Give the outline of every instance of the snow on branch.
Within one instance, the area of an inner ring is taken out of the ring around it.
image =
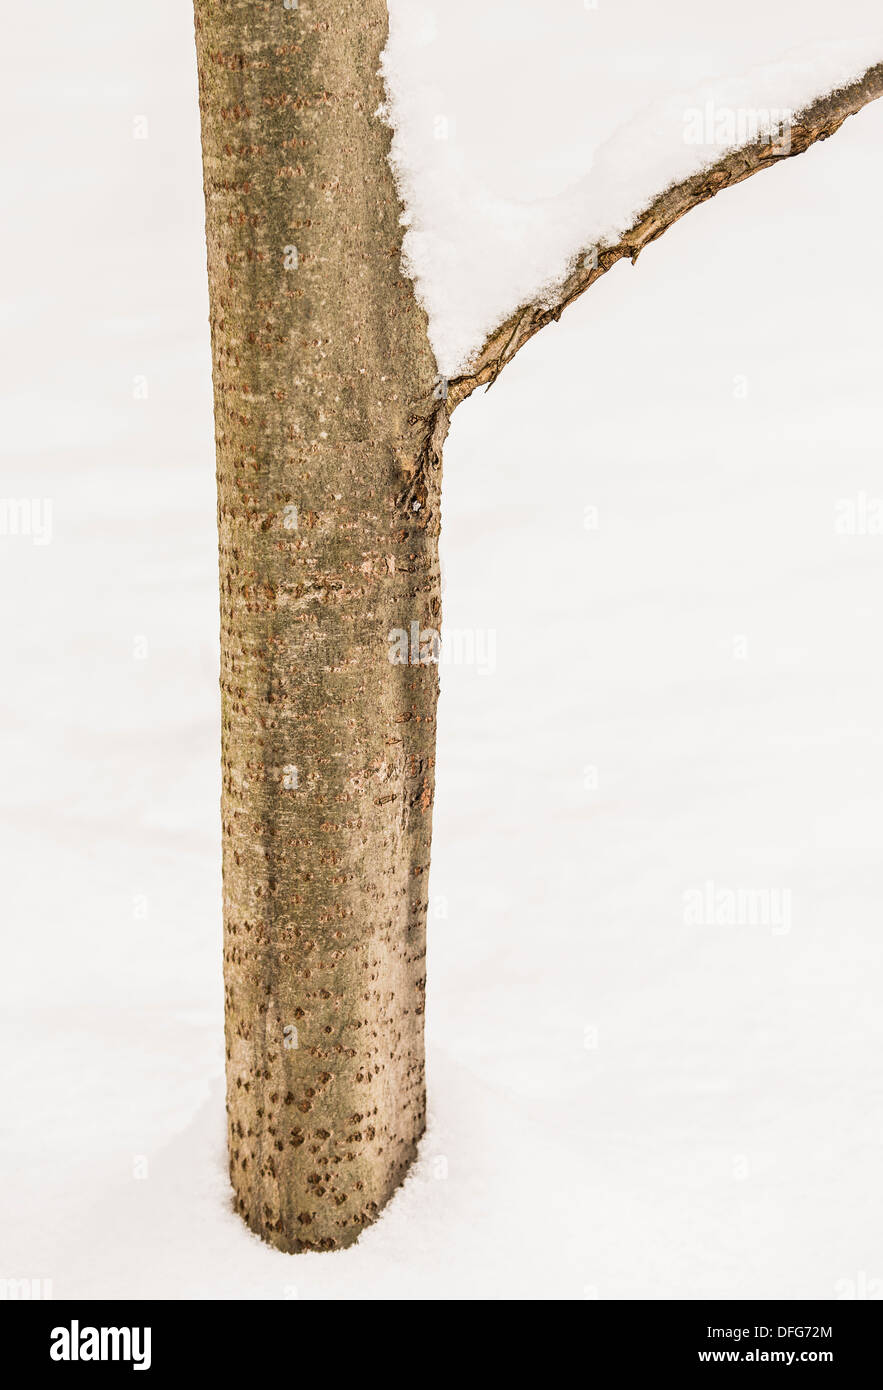
[[[506,146],[499,150],[502,178],[488,178],[489,145],[475,159],[454,137],[456,123],[436,114],[435,74],[443,75],[445,57],[427,62],[426,53],[434,53],[439,36],[424,33],[413,0],[389,0],[390,38],[381,63],[388,96],[383,112],[393,129],[390,158],[404,207],[403,270],[411,277],[428,316],[428,329],[449,410],[479,385],[489,383],[525,342],[620,259],[631,258],[687,211],[722,189],[831,135],[846,117],[881,95],[883,36],[811,43],[740,76],[715,77],[693,91],[674,91],[628,118],[592,148],[591,130],[605,128],[605,108],[591,110],[595,96],[590,86],[581,137],[587,142],[582,160],[571,143],[562,163],[585,171],[556,194],[536,198],[502,190],[530,189],[532,175],[520,169]],[[550,129],[547,168],[555,164],[555,133]],[[487,101],[493,110],[502,89],[491,82]],[[599,60],[599,49],[587,51],[587,73]]]
[[[549,322],[558,320],[565,308],[586,291],[617,262],[628,257],[635,264],[641,251],[693,208],[763,169],[771,168],[783,158],[792,158],[835,133],[846,119],[883,94],[883,63],[876,63],[854,81],[813,101],[798,113],[774,114],[750,143],[740,145],[695,174],[671,185],[651,201],[614,243],[585,247],[553,294],[522,305],[493,331],[465,370],[449,380],[447,399],[448,413],[479,386],[489,386],[524,343]],[[738,139],[739,133],[733,109],[708,106],[692,110],[691,117],[699,123],[722,123],[729,116],[735,121],[731,133]]]

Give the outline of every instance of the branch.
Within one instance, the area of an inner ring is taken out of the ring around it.
[[[492,332],[466,372],[449,380],[446,406],[448,414],[480,385],[490,386],[523,345],[549,322],[558,320],[565,308],[580,296],[620,260],[628,257],[634,265],[641,251],[688,212],[723,190],[784,159],[801,154],[812,145],[833,135],[847,118],[883,95],[883,62],[869,68],[860,79],[813,102],[793,118],[788,152],[779,149],[766,138],[730,152],[704,170],[669,187],[656,197],[614,245],[584,249],[551,303],[524,303]]]

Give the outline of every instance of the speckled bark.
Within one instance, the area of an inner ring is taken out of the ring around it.
[[[426,909],[433,791],[437,668],[389,662],[391,629],[439,628],[438,500],[440,453],[447,417],[433,396],[435,368],[423,315],[400,271],[400,210],[387,161],[388,131],[376,115],[383,94],[377,73],[387,25],[385,0],[303,0],[292,10],[278,0],[195,0],[205,183],[219,494],[226,1027],[230,1168],[238,1209],[252,1228],[283,1251],[348,1246],[379,1211],[405,1173],[424,1125],[423,1007]]]
[[[618,261],[637,254],[693,207],[774,162],[763,143],[724,156],[710,169],[662,192],[615,245],[578,257],[553,303],[525,304],[494,330],[442,402],[434,398],[435,368],[423,316],[400,270],[400,211],[387,161],[388,133],[376,114],[384,95],[377,74],[388,23],[385,0],[195,0],[204,163],[217,443],[221,590],[225,982],[230,1168],[238,1208],[253,1229],[283,1250],[336,1249],[352,1243],[394,1190],[413,1156],[424,1122],[423,1022],[425,927],[433,791],[437,670],[433,664],[391,664],[390,632],[440,628],[438,541],[441,450],[451,411],[479,385],[491,384],[523,344]],[[801,112],[792,132],[791,154],[799,154],[883,92],[883,65]]]

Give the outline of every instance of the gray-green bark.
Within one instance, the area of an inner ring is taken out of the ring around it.
[[[341,1248],[356,1239],[402,1179],[423,1129],[425,1109],[423,1035],[426,909],[433,793],[437,668],[389,662],[391,630],[440,626],[438,553],[440,450],[447,419],[433,395],[435,368],[424,317],[400,268],[400,208],[387,160],[389,132],[376,113],[384,95],[377,72],[387,30],[386,0],[303,0],[295,10],[276,0],[195,0],[213,352],[220,538],[223,801],[224,953],[230,1170],[238,1209],[253,1229],[284,1251]]]

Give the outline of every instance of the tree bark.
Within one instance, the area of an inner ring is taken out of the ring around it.
[[[730,153],[687,181],[662,191],[617,242],[576,258],[554,301],[523,305],[493,331],[467,370],[440,390],[424,315],[401,271],[401,211],[388,161],[389,133],[378,113],[384,99],[378,68],[387,33],[387,0],[194,0],[200,90],[216,427],[220,556],[225,1008],[230,1169],[237,1208],[255,1231],[283,1251],[342,1249],[374,1219],[412,1161],[424,1124],[424,968],[441,606],[438,553],[441,452],[452,409],[480,385],[489,385],[527,341],[624,256],[632,259],[691,208],[774,162],[763,142]],[[801,153],[883,92],[883,64],[807,108],[794,126],[791,154]]]
[[[435,367],[422,311],[400,269],[401,211],[387,159],[389,132],[377,114],[384,96],[377,68],[387,32],[386,0],[229,0],[195,0],[211,316],[220,539],[224,930],[229,1158],[237,1208],[252,1229],[283,1251],[331,1250],[352,1244],[402,1180],[424,1126],[424,957],[437,698],[436,664],[393,664],[390,631],[441,627],[438,552],[440,460],[448,413],[434,395]]]

